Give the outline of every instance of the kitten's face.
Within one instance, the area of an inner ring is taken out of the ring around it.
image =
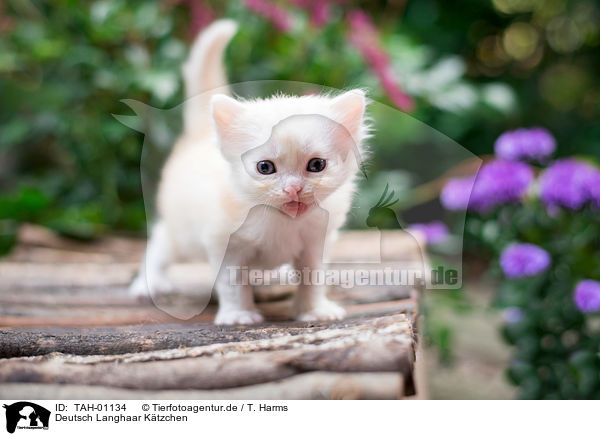
[[[280,120],[281,116],[287,115],[281,107],[277,108],[277,102],[270,108],[267,101],[254,110],[236,102],[238,112],[232,122],[219,126],[219,117],[215,114],[221,147],[224,155],[231,162],[235,184],[239,194],[253,205],[269,205],[292,217],[303,215],[341,186],[352,179],[358,168],[358,146],[355,142],[360,132],[364,110],[364,94],[341,103],[335,99],[324,99],[318,102],[324,107],[316,107],[314,100],[312,108],[304,108],[305,114],[292,114]],[[302,111],[302,102],[299,98],[294,111]],[[350,119],[359,125],[342,124]]]

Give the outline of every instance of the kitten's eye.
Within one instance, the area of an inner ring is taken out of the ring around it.
[[[273,162],[268,160],[262,160],[264,161],[259,161],[257,164],[257,170],[260,174],[267,175],[272,174],[276,172],[276,170],[275,166]]]
[[[307,167],[307,171],[312,172],[320,172],[324,170],[326,166],[326,161],[325,159],[317,158],[312,158],[308,163]]]

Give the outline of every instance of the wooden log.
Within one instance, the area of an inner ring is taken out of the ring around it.
[[[414,340],[410,322],[404,315],[384,317],[362,325],[339,329],[331,329],[293,336],[278,337],[262,340],[209,345],[198,347],[165,350],[116,356],[73,356],[56,353],[41,357],[7,359],[0,361],[0,383],[34,383],[99,385],[121,388],[158,390],[171,389],[223,389],[268,382],[311,371],[354,372],[394,371],[402,373],[407,379],[407,385],[412,383],[412,369],[414,358]]]
[[[273,325],[262,326],[257,328],[241,327],[220,327],[209,324],[192,323],[194,324],[160,324],[120,327],[96,327],[81,329],[52,327],[40,329],[17,328],[0,330],[0,358],[18,357],[43,355],[55,352],[82,355],[102,355],[121,354],[184,347],[200,346],[209,344],[261,339],[283,334],[292,335],[316,331],[327,327],[327,323],[316,328]]]
[[[150,351],[173,349],[170,356],[175,357],[175,352],[180,357],[197,357],[193,348],[216,344],[223,348],[225,344],[243,342],[247,344],[246,349],[251,346],[251,341],[265,340],[280,344],[286,341],[295,341],[295,337],[303,334],[298,343],[306,342],[307,335],[326,330],[333,333],[320,333],[323,336],[351,334],[362,329],[377,328],[393,323],[407,323],[410,319],[403,314],[379,318],[368,319],[360,318],[331,322],[324,321],[308,323],[296,322],[282,325],[281,323],[257,326],[216,326],[212,324],[178,324],[88,328],[84,329],[58,328],[54,327],[34,330],[23,328],[0,330],[0,357],[5,358],[15,357],[38,356],[55,352],[82,356],[95,354],[94,361],[106,360],[98,357],[104,355],[124,355],[122,359],[132,355],[141,361]],[[409,337],[412,332],[405,332]]]
[[[0,307],[0,327],[32,326],[89,326],[151,324],[180,322],[213,322],[216,307],[210,305],[205,308],[203,300],[194,297],[169,295],[159,297],[156,304],[148,300],[134,303],[120,304],[125,302],[121,297],[111,302],[111,298],[108,294],[104,305],[87,304],[77,305],[52,305],[49,300],[47,305],[10,304]],[[399,312],[413,314],[416,309],[415,299],[404,299],[405,300],[388,301],[366,304],[355,304],[351,301],[339,301],[346,308],[349,317],[374,316]],[[291,300],[259,303],[258,307],[269,321],[293,321]],[[170,314],[185,314],[185,317],[174,316]]]
[[[23,263],[2,261],[0,265],[0,300],[5,302],[30,300],[33,295],[50,291],[58,298],[74,297],[81,298],[91,298],[113,293],[123,298],[128,298],[127,288],[140,266],[136,263],[105,264],[101,263],[62,263],[58,264],[40,263]],[[169,270],[169,275],[177,290],[174,294],[193,295],[210,293],[213,285],[207,263],[174,264]],[[387,267],[401,268],[403,264],[390,262],[380,264],[360,263],[333,263],[323,266],[328,270],[364,270],[368,271],[381,270]],[[360,286],[351,283],[347,288],[335,287],[341,292],[386,291],[384,292],[408,290],[413,286],[382,286],[376,285]],[[295,286],[278,286],[257,288],[258,294],[282,294],[289,297]],[[18,289],[19,294],[13,293]],[[361,296],[368,297],[368,293]]]
[[[26,224],[20,227],[18,237],[18,244],[7,260],[17,262],[51,263],[49,264],[77,262],[137,263],[141,260],[146,244],[146,240],[141,238],[105,237],[99,240],[83,242],[58,236],[44,227]],[[382,237],[391,248],[391,255],[397,260],[420,260],[420,253],[415,252],[415,242],[422,247],[426,246],[419,235],[410,235],[403,231],[396,230],[381,232],[377,230],[347,230],[340,232],[340,236],[333,246],[329,257],[335,261],[374,261],[379,260]],[[355,249],[360,246],[360,250]]]
[[[118,264],[89,262],[83,263],[34,263],[14,262],[6,261],[0,262],[0,276],[3,280],[0,284],[0,291],[9,292],[19,289],[34,289],[38,290],[57,288],[73,288],[125,286],[131,282],[139,267],[139,263],[122,263]]]
[[[135,238],[119,236],[106,236],[98,240],[90,241],[83,241],[62,237],[44,227],[28,224],[22,224],[19,229],[17,237],[18,244],[8,257],[11,261],[26,262],[45,262],[54,264],[58,262],[108,262],[112,263],[119,262],[140,262],[146,245],[146,240],[142,238]]]
[[[0,289],[0,307],[6,308],[10,305],[41,307],[45,306],[58,307],[63,306],[76,307],[93,306],[97,307],[112,306],[130,306],[137,307],[143,305],[144,300],[131,296],[126,286],[94,287],[85,287],[51,286],[47,284],[40,287],[35,286],[20,288],[11,288],[5,284],[0,286],[7,289]],[[332,286],[329,290],[330,298],[337,301],[348,301],[356,304],[395,300],[411,297],[416,287],[406,286],[367,286],[347,288]],[[197,286],[162,294],[154,297],[167,301],[184,301],[184,304],[194,304],[200,301],[205,302],[207,294],[213,294],[207,284],[205,287]],[[254,290],[255,301],[260,302],[280,301],[291,298],[295,293],[296,288],[292,286],[260,287]]]
[[[105,355],[122,354],[185,347],[191,347],[222,343],[247,341],[311,333],[326,329],[342,329],[368,323],[364,318],[355,318],[341,321],[329,322],[324,321],[308,323],[293,322],[252,326],[217,326],[207,323],[157,324],[131,326],[76,328],[57,327],[35,328],[10,328],[0,330],[0,358],[19,357],[43,355],[55,352],[80,355]]]
[[[413,235],[401,230],[388,230],[381,232],[378,230],[347,230],[341,232],[339,237],[332,248],[330,256],[334,261],[340,261],[363,262],[367,261],[374,262],[379,262],[383,256],[396,260],[422,262],[422,249],[425,245],[422,235]],[[384,249],[384,253],[380,252]]]
[[[312,399],[365,399],[388,400],[399,399],[404,396],[403,375],[396,372],[364,373],[340,373],[315,371],[285,378],[277,381],[235,388],[219,390],[167,390],[157,391],[124,389],[95,386],[24,383],[14,383],[0,384],[0,399],[36,398],[42,400],[101,400],[156,399],[167,400],[171,399],[184,400],[265,400],[272,399],[289,400]]]
[[[367,319],[357,323],[336,328],[329,327],[312,331],[305,331],[295,335],[287,334],[285,330],[280,327],[274,330],[275,334],[270,336],[253,340],[233,341],[229,343],[217,342],[203,346],[191,347],[181,347],[174,349],[156,350],[118,355],[100,355],[80,356],[62,355],[61,359],[68,363],[85,363],[94,364],[102,362],[113,362],[117,361],[126,363],[178,359],[194,357],[219,356],[260,351],[268,351],[285,348],[295,348],[317,344],[337,342],[351,338],[354,342],[359,341],[358,334],[363,338],[372,335],[392,334],[396,336],[386,336],[386,338],[405,345],[409,348],[414,348],[414,335],[411,323],[405,315],[396,315],[379,318]]]
[[[112,238],[88,244],[58,238],[44,230],[26,227],[17,249],[0,263],[0,342],[0,391],[0,397],[63,398],[224,398],[368,398],[391,399],[414,393],[413,368],[415,343],[412,326],[416,313],[416,290],[409,286],[353,286],[349,289],[332,287],[329,295],[346,308],[348,315],[343,321],[300,323],[292,320],[291,299],[295,291],[291,286],[260,288],[256,293],[257,304],[269,322],[256,326],[219,327],[211,324],[216,307],[204,305],[211,293],[210,274],[206,263],[176,264],[169,270],[179,292],[157,296],[154,301],[133,299],[126,288],[138,268],[146,241]],[[383,235],[376,231],[366,232],[344,232],[331,253],[333,262],[327,269],[371,270],[400,265],[395,260],[391,264],[377,263]],[[413,240],[407,245],[405,232],[393,232],[384,234],[386,254],[393,254],[392,259],[409,261],[418,259]]]

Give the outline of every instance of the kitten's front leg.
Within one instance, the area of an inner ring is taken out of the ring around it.
[[[220,270],[215,284],[215,288],[217,292],[219,308],[215,318],[215,324],[251,324],[263,322],[264,318],[259,312],[254,302],[252,287],[247,283],[243,283],[239,267],[233,266],[228,267],[224,265]]]
[[[338,320],[343,318],[346,313],[342,307],[328,299],[326,295],[326,285],[311,284],[311,272],[319,269],[323,269],[322,263],[315,253],[304,253],[295,263],[295,267],[300,271],[302,279],[297,291],[294,304],[296,318],[301,321],[332,320]]]
[[[158,293],[170,292],[175,289],[165,270],[174,259],[175,255],[170,237],[165,223],[161,221],[156,224],[153,229],[149,240],[147,246],[146,252],[140,266],[140,270],[137,276],[129,287],[130,294],[137,297],[145,297],[152,296]]]

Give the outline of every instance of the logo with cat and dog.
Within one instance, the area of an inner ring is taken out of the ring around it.
[[[7,432],[12,434],[17,430],[35,430],[40,429],[47,430],[49,427],[49,423],[51,412],[45,408],[35,403],[25,401],[21,401],[8,405],[4,404],[6,419],[6,428]]]

